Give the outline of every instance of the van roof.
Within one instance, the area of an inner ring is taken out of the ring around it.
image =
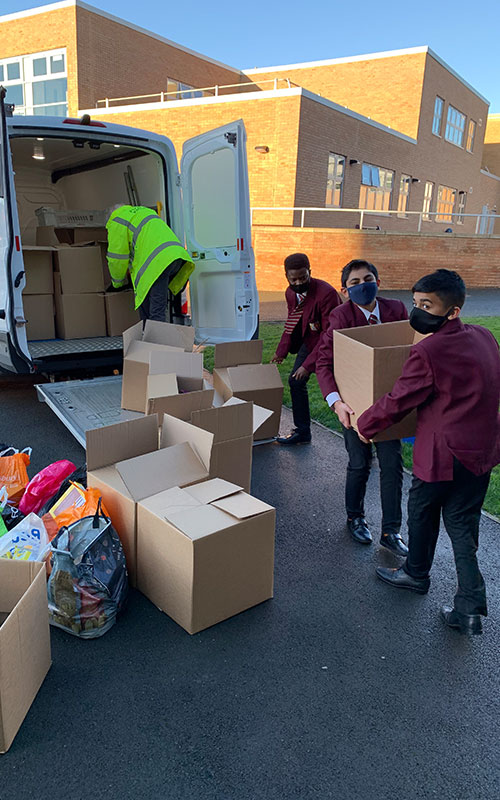
[[[48,129],[57,130],[58,132],[69,131],[73,134],[93,135],[100,137],[107,135],[116,135],[138,139],[167,143],[173,148],[171,141],[166,136],[138,128],[99,121],[99,126],[86,125],[77,120],[73,122],[67,122],[61,117],[37,116],[27,116],[15,115],[7,118],[8,129],[23,129],[28,133],[33,130]]]

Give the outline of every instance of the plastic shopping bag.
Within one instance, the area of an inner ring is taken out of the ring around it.
[[[42,517],[50,511],[57,502],[67,491],[71,486],[72,483],[77,483],[84,488],[87,486],[86,479],[87,475],[86,466],[80,466],[67,478],[62,483],[57,492],[45,502],[41,509],[37,513]]]
[[[87,516],[62,529],[52,543],[53,557],[52,570],[47,587],[50,623],[82,638],[94,638],[103,635],[115,623],[117,615],[124,605],[128,591],[128,578],[124,553],[120,540],[107,516],[103,513],[99,504],[94,516]]]
[[[33,561],[43,561],[47,556],[50,550],[50,545],[47,533],[42,520],[35,514],[30,514],[11,530],[4,534],[0,539],[0,558],[7,558],[16,560]]]
[[[28,484],[22,497],[19,503],[19,509],[24,515],[33,512],[38,513],[46,501],[55,495],[64,480],[75,471],[76,467],[73,463],[67,460],[63,460],[54,463],[41,470]]]
[[[20,500],[29,481],[27,467],[30,462],[31,448],[27,448],[20,452],[14,448],[10,447],[0,452],[0,487],[6,487],[9,502],[17,505]]]
[[[91,488],[85,489],[79,484],[75,483],[71,483],[70,487],[67,491],[50,510],[49,514],[53,519],[56,524],[58,529],[70,525],[81,518],[94,515],[96,512],[101,498],[99,490]],[[101,509],[104,514],[108,514],[101,500]]]

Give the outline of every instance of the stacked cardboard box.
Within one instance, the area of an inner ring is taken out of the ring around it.
[[[64,339],[73,339],[106,336],[106,323],[103,291],[104,287],[100,247],[96,245],[77,245],[56,248],[55,257],[55,272],[54,276],[55,286],[56,326],[58,337]]]
[[[26,285],[23,290],[23,308],[26,321],[26,332],[28,340],[53,339],[55,335],[54,314],[54,293],[53,264],[52,260],[54,251],[53,247],[31,246],[23,246],[23,256]]]

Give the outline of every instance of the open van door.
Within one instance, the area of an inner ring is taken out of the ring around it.
[[[27,347],[26,330],[22,306],[22,287],[24,283],[24,268],[21,251],[19,226],[14,193],[12,165],[7,129],[5,98],[6,90],[0,86],[0,368],[16,372],[29,372],[32,367]]]
[[[184,144],[181,165],[181,176],[186,244],[196,266],[189,283],[192,322],[196,329],[196,340],[213,343],[249,340],[256,334],[258,323],[258,296],[256,287],[254,255],[252,250],[246,146],[246,134],[243,121],[239,120],[191,139]]]

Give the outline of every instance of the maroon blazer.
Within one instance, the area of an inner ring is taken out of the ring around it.
[[[334,309],[330,315],[329,325],[326,331],[322,334],[316,361],[316,374],[320,388],[325,399],[332,392],[339,392],[334,378],[333,355],[333,331],[338,330],[363,326],[368,324],[367,319],[360,308],[350,300]],[[408,313],[402,301],[377,297],[378,301],[381,322],[393,322],[408,319]]]
[[[341,303],[340,295],[331,285],[320,279],[311,278],[305,301],[301,320],[302,328],[302,340],[309,350],[309,354],[302,365],[309,373],[315,372],[317,350],[322,332],[327,329],[330,312]],[[284,358],[290,353],[291,339],[291,334],[283,333],[275,354],[280,358]],[[289,286],[285,293],[289,313],[295,309],[297,302],[297,295]]]
[[[500,359],[498,345],[493,335],[486,329],[475,325],[465,325],[457,319],[445,323],[441,329],[413,346],[402,373],[391,392],[385,395],[358,418],[358,429],[368,439],[403,418],[411,410],[417,408],[417,427],[413,458],[413,472],[419,479],[428,482],[453,480],[453,457],[474,474],[482,475],[500,462],[500,419],[498,412],[500,397]]]

